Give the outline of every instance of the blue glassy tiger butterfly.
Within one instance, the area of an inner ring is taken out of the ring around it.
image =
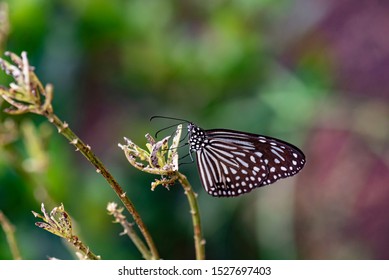
[[[159,116],[155,116],[150,119],[159,118],[163,118],[177,120],[187,124],[188,134],[188,141],[191,153],[195,151],[197,165],[201,181],[204,188],[210,195],[217,197],[234,197],[242,194],[247,193],[256,188],[271,184],[281,179],[295,175],[303,168],[306,162],[305,156],[301,150],[293,145],[278,139],[266,136],[226,129],[216,129],[204,130],[191,122],[181,119]]]

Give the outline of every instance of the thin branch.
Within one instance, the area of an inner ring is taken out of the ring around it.
[[[15,229],[13,225],[12,225],[2,211],[0,211],[0,223],[6,236],[7,241],[11,251],[12,255],[15,260],[21,260],[21,257],[20,253],[15,236]]]
[[[202,235],[202,231],[201,224],[199,209],[197,201],[197,194],[193,190],[190,184],[185,175],[178,173],[178,179],[185,191],[189,204],[191,211],[194,234],[194,239],[196,255],[196,260],[205,260],[205,240]]]
[[[121,234],[122,235],[126,234],[132,241],[139,251],[141,252],[144,259],[149,260],[153,258],[153,257],[148,249],[143,242],[136,233],[133,228],[133,223],[129,223],[126,219],[126,217],[122,214],[123,210],[123,208],[117,208],[117,204],[112,202],[108,204],[107,209],[110,215],[113,215],[116,223],[120,223],[124,230]]]

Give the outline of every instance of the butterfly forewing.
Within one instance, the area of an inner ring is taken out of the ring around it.
[[[197,160],[197,164],[202,184],[207,192],[212,195],[220,197],[237,196],[241,194],[249,192],[255,188],[270,184],[280,179],[295,175],[302,169],[305,163],[305,156],[297,147],[278,139],[259,135],[231,130],[221,129],[203,130],[193,124],[189,124],[188,128],[190,135],[189,140],[191,151],[196,151]]]

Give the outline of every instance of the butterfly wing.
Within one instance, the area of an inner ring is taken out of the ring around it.
[[[301,150],[294,146],[281,140],[274,138],[231,130],[221,129],[214,129],[212,130],[205,130],[206,137],[204,138],[202,148],[196,150],[198,168],[202,184],[207,192],[211,195],[219,197],[237,196],[241,194],[249,192],[255,188],[270,184],[280,179],[292,176],[299,172],[305,164],[305,157]]]

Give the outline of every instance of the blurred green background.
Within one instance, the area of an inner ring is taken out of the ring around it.
[[[236,198],[215,198],[208,195],[201,187],[195,164],[183,165],[181,171],[187,175],[198,196],[208,259],[389,259],[389,253],[389,66],[389,43],[387,32],[389,25],[389,4],[383,1],[319,0],[274,1],[260,0],[205,1],[83,0],[59,1],[39,0],[8,0],[9,35],[1,14],[1,49],[18,53],[26,51],[42,82],[54,84],[54,111],[90,146],[125,189],[148,227],[163,259],[194,259],[192,223],[186,198],[180,186],[150,190],[150,183],[155,177],[131,168],[117,145],[125,136],[143,146],[145,132],[154,133],[172,122],[148,120],[153,115],[163,115],[189,119],[204,128],[227,128],[273,136],[295,144],[307,154],[307,165],[299,175]],[[16,228],[16,235],[23,259],[45,259],[49,257],[73,260],[74,256],[60,239],[36,227],[31,210],[39,212],[41,202],[46,202],[48,210],[62,202],[76,223],[76,232],[92,251],[106,259],[138,259],[142,257],[127,237],[118,235],[122,230],[107,214],[106,203],[119,200],[103,179],[79,153],[41,117],[29,114],[15,117],[0,112],[0,130],[5,140],[0,144],[0,208]],[[4,233],[0,229],[0,259],[12,258]],[[10,78],[1,73],[1,84],[8,85]],[[181,156],[188,152],[182,148]]]

